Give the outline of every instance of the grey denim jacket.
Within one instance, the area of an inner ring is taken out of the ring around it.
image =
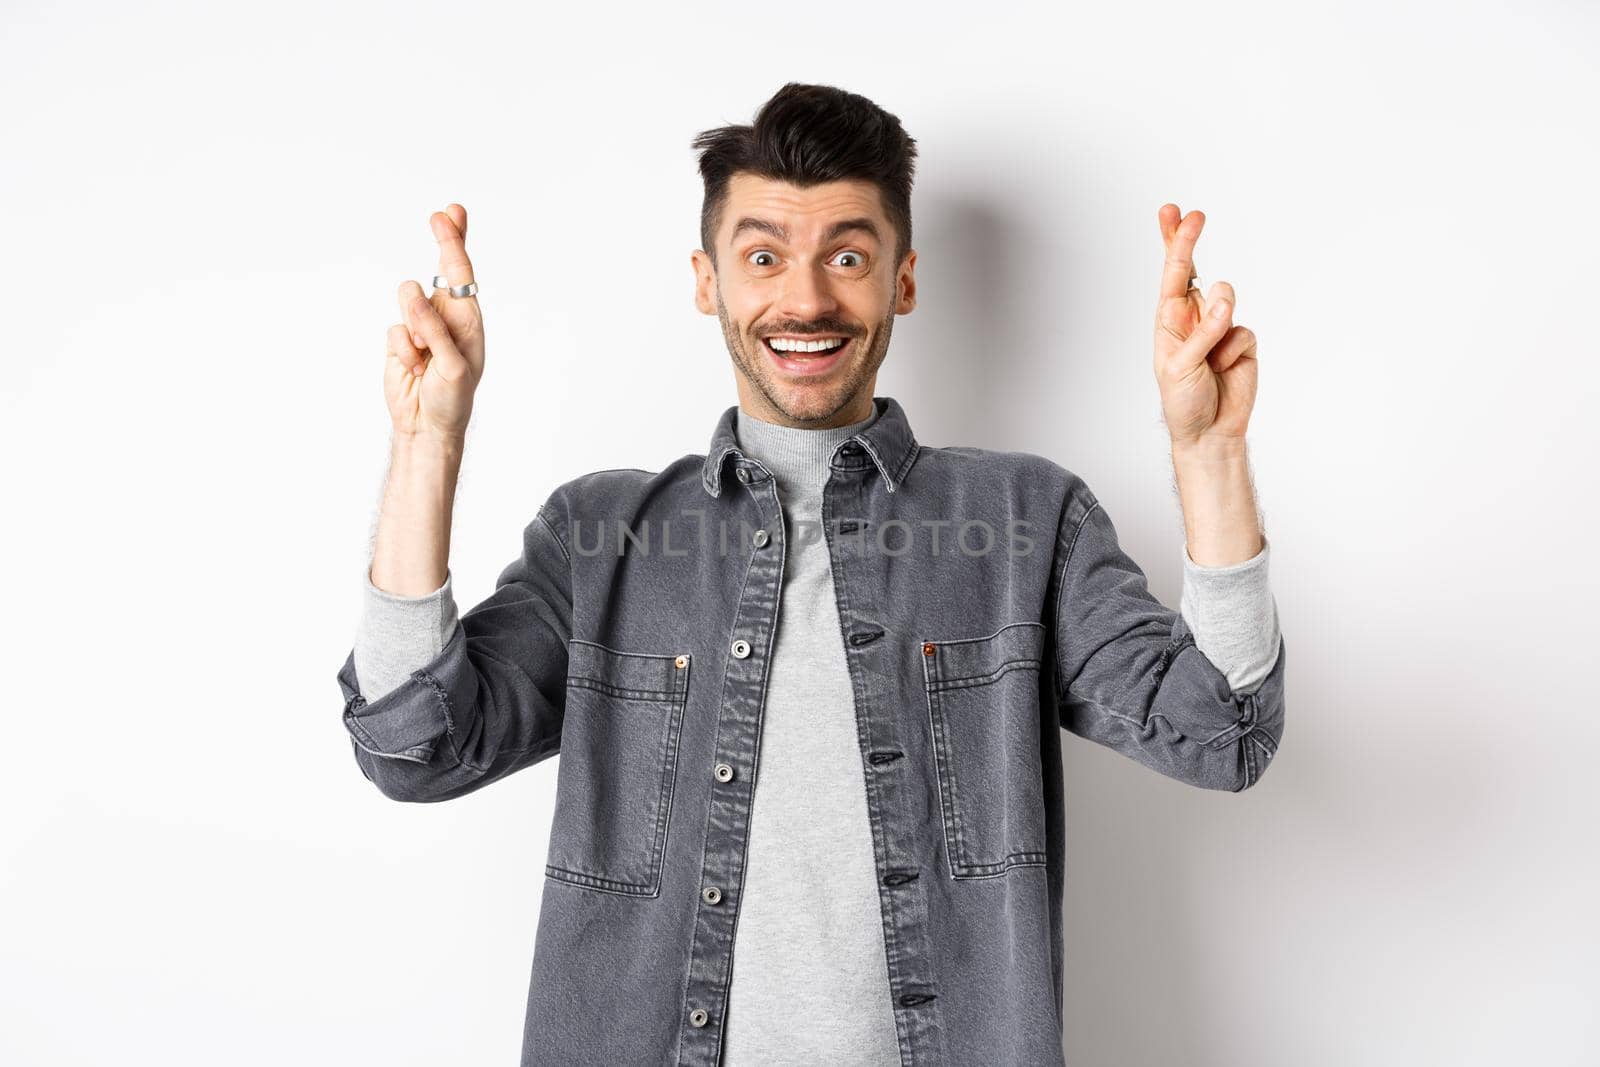
[[[898,401],[875,397],[881,416],[834,451],[821,505],[855,707],[902,1064],[1061,1064],[1064,838],[1061,729],[1103,744],[1165,775],[1203,788],[1239,791],[1259,781],[1282,739],[1286,641],[1261,685],[1239,693],[1196,645],[1183,615],[1158,601],[1083,479],[1032,453],[919,444]],[[352,652],[337,675],[357,765],[387,798],[417,802],[446,801],[561,753],[523,1040],[522,1064],[718,1064],[767,681],[784,570],[786,529],[772,473],[738,448],[733,406],[719,417],[706,455],[686,455],[659,472],[619,468],[588,473],[556,487],[524,531],[522,555],[500,573],[493,594],[467,612],[439,656],[373,703],[360,696]]]

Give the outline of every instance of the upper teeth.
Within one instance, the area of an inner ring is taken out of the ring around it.
[[[769,343],[775,350],[784,351],[811,352],[828,350],[843,344],[845,339],[837,338],[808,342],[779,338],[768,338]]]

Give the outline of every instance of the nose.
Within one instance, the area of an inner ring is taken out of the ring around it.
[[[797,321],[808,322],[834,313],[838,306],[831,290],[831,280],[822,264],[811,266],[798,266],[784,273],[785,282],[779,306],[780,313]]]

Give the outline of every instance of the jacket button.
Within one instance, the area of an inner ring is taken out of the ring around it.
[[[715,904],[719,903],[722,897],[721,891],[718,887],[712,886],[704,889],[702,893],[703,899],[709,904]]]
[[[726,763],[719,763],[715,764],[714,773],[715,778],[720,782],[729,782],[734,776],[734,770],[732,766]]]
[[[924,656],[930,656],[934,655],[935,649],[934,643],[930,642],[924,642],[922,649]]]
[[[760,548],[765,546],[769,541],[769,533],[764,529],[760,529],[754,532],[753,540],[755,547]]]
[[[706,1025],[709,1017],[707,1012],[703,1009],[694,1009],[689,1016],[689,1020],[691,1025],[698,1028]]]
[[[748,483],[750,479],[750,474],[749,470],[743,467],[739,467],[736,474],[739,481],[743,483]]]
[[[731,646],[731,652],[734,657],[741,659],[746,658],[750,654],[751,648],[749,642],[743,639],[738,639],[733,642]]]
[[[681,669],[685,668],[688,664],[689,659],[687,655],[681,654],[675,658],[675,664],[676,668]]]

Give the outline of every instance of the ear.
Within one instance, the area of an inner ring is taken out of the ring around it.
[[[897,278],[897,300],[894,311],[898,314],[906,314],[914,310],[916,303],[916,285],[914,270],[917,253],[912,248],[907,253],[898,269]]]
[[[694,301],[698,310],[707,315],[717,315],[715,297],[716,275],[709,256],[704,250],[696,249],[691,252],[691,265],[695,275],[695,284]]]

